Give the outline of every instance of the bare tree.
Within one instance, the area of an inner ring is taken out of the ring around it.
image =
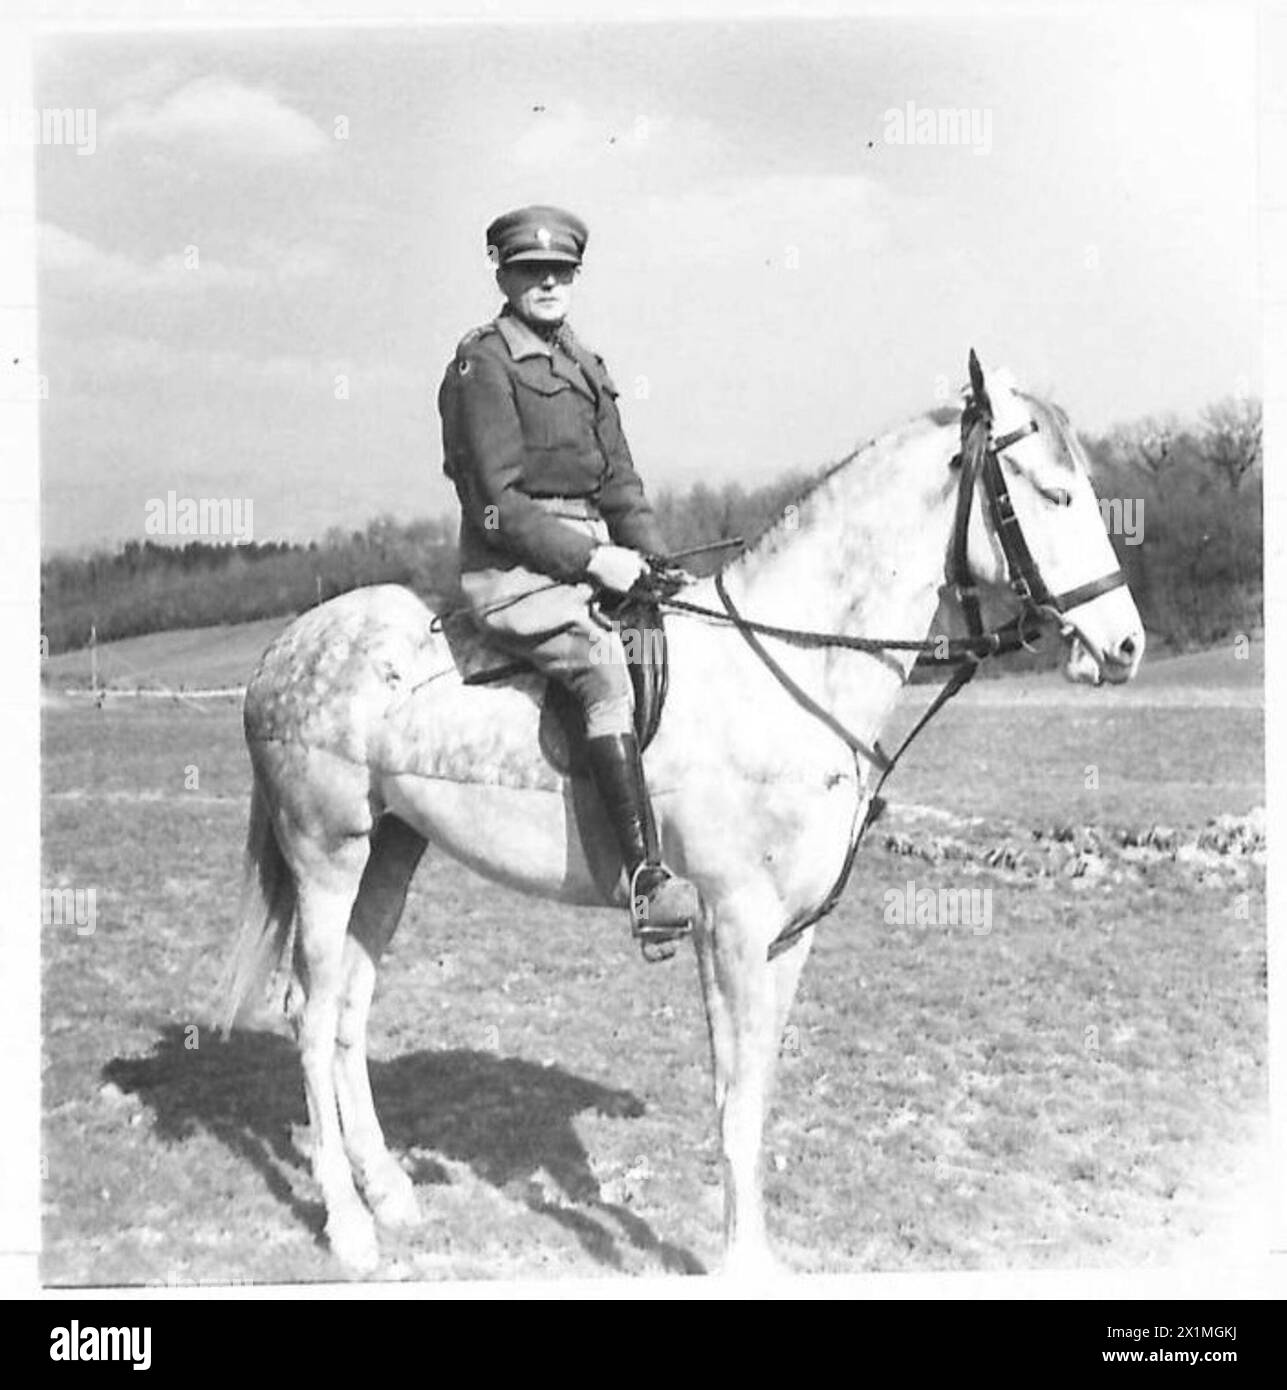
[[[1115,426],[1102,441],[1110,464],[1141,470],[1157,478],[1174,461],[1175,444],[1184,431],[1175,415],[1146,417],[1130,424]]]
[[[1229,397],[1209,407],[1202,416],[1202,450],[1213,470],[1227,480],[1231,489],[1236,491],[1245,477],[1262,462],[1262,403],[1254,397]]]

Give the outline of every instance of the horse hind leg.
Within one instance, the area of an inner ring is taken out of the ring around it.
[[[426,846],[425,838],[394,816],[384,816],[371,837],[371,851],[352,912],[343,954],[341,995],[336,1036],[335,1083],[345,1147],[355,1177],[377,1222],[392,1229],[416,1225],[421,1215],[412,1180],[389,1152],[376,1113],[369,1078],[367,1047],[368,1022],[378,964],[401,919],[407,893]]]
[[[335,1083],[337,1030],[344,976],[344,955],[350,917],[370,851],[367,835],[345,837],[338,845],[323,848],[303,839],[282,845],[297,879],[297,953],[302,966],[303,1003],[295,1019],[310,1120],[313,1174],[322,1192],[327,1215],[326,1235],[332,1251],[343,1264],[359,1272],[369,1272],[378,1264],[379,1254],[374,1221],[357,1193],[343,1142]]]

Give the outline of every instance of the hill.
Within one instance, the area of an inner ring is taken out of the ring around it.
[[[244,686],[267,645],[292,620],[289,616],[258,620],[252,623],[159,632],[98,645],[99,685],[110,690],[202,690]],[[50,656],[43,664],[42,682],[55,690],[90,688],[91,657],[88,648]]]

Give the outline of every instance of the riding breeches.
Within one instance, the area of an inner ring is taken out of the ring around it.
[[[633,732],[633,692],[623,646],[616,633],[596,620],[589,607],[594,591],[589,584],[564,584],[521,566],[506,569],[470,568],[460,574],[461,589],[475,622],[494,643],[569,689],[583,707],[588,737]],[[584,508],[561,505],[560,500],[549,499],[548,507],[565,524],[603,543],[610,542],[607,524]]]

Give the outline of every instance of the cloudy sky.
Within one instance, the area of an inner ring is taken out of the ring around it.
[[[653,486],[741,478],[750,483],[829,460],[957,387],[969,347],[1059,400],[1087,430],[1161,410],[1190,411],[1260,381],[1255,214],[1254,29],[1237,8],[1128,6],[1096,17],[520,25],[54,36],[38,49],[37,105],[94,111],[93,154],[48,144],[37,149],[40,268],[44,544],[47,551],[143,538],[148,500],[167,495],[253,499],[255,539],[304,539],[387,512],[405,518],[448,510],[434,394],[457,338],[497,310],[482,230],[498,211],[537,200],[574,207],[592,230],[573,321],[614,370],[636,459]],[[889,111],[972,112],[965,143],[898,143]]]

